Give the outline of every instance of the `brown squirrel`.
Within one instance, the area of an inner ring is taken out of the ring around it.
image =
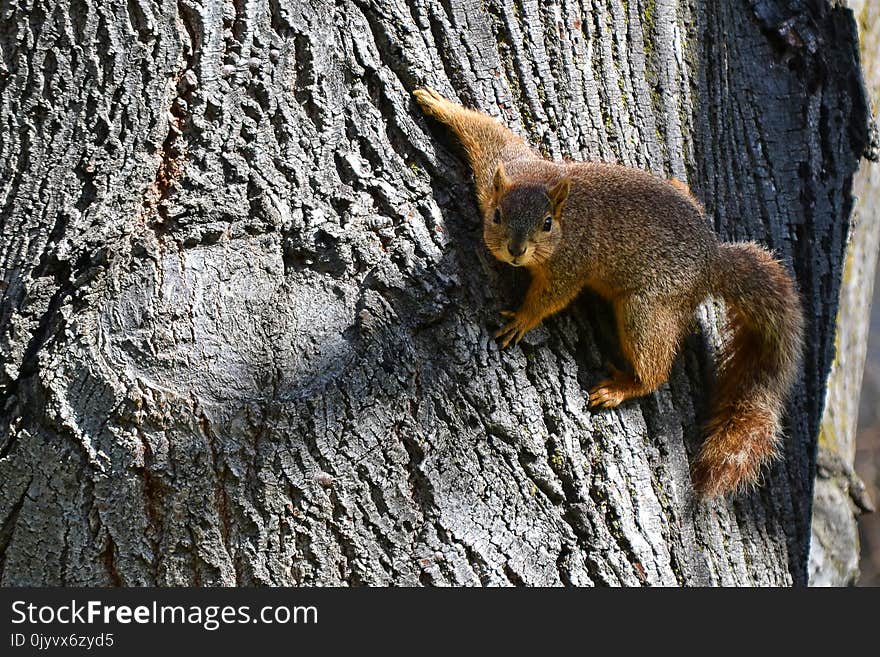
[[[531,282],[520,309],[502,314],[510,321],[494,335],[506,346],[515,343],[547,317],[566,307],[585,286],[612,303],[621,347],[632,372],[615,370],[589,392],[589,407],[614,408],[626,400],[653,392],[668,378],[671,365],[699,304],[710,295],[723,297],[728,309],[728,332],[720,355],[718,383],[702,449],[691,471],[696,490],[706,498],[738,491],[757,482],[762,465],[776,455],[781,413],[799,367],[804,319],[793,279],[771,253],[755,243],[720,243],[709,225],[702,208],[683,182],[666,180],[643,170],[601,162],[555,162],[544,159],[510,130],[491,117],[455,104],[431,89],[418,89],[413,94],[426,114],[449,127],[462,144],[475,177],[476,194],[483,217],[483,237],[488,248],[498,260],[530,270]]]

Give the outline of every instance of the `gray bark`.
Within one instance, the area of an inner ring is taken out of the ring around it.
[[[0,406],[0,583],[28,585],[255,584],[805,584],[814,456],[834,338],[834,322],[851,205],[850,181],[869,140],[853,16],[847,8],[803,0],[544,2],[367,1],[103,2],[32,0],[0,4],[0,211],[2,270]],[[514,304],[526,281],[485,254],[469,175],[450,139],[419,116],[409,93],[423,83],[495,115],[553,157],[614,159],[689,181],[723,238],[759,240],[777,250],[796,273],[810,322],[803,374],[791,401],[784,460],[770,470],[761,489],[737,499],[699,505],[693,498],[687,464],[698,448],[720,311],[707,303],[668,383],[655,394],[611,412],[590,413],[584,402],[616,345],[609,309],[588,295],[526,338],[521,347],[501,353],[490,337],[500,311]]]
[[[856,428],[871,318],[868,310],[873,299],[880,231],[880,170],[876,163],[861,167],[854,177],[852,191],[854,200],[848,244],[845,259],[837,321],[836,353],[828,379],[826,401],[819,437],[809,573],[811,585],[842,585],[855,583],[859,574],[859,541],[856,516],[874,509],[874,501],[853,468],[856,452]],[[848,0],[847,4],[855,14],[859,34],[860,56],[865,84],[870,97],[880,99],[880,7],[868,0]],[[875,137],[873,160],[878,145]]]

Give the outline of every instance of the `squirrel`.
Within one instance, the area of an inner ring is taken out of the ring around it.
[[[727,330],[718,360],[718,380],[704,432],[706,437],[691,471],[694,488],[703,499],[736,493],[757,484],[763,465],[777,456],[781,417],[800,364],[804,319],[793,279],[771,253],[754,242],[723,243],[718,240],[701,206],[683,182],[665,179],[643,170],[610,163],[547,160],[494,118],[452,102],[428,87],[413,92],[424,113],[448,127],[459,139],[473,172],[477,199],[483,219],[483,240],[495,259],[529,270],[532,279],[520,309],[501,314],[509,320],[495,335],[503,348],[516,343],[546,318],[566,307],[586,287],[610,302],[614,312],[621,350],[632,371],[610,368],[609,377],[589,390],[589,408],[613,408],[627,400],[651,393],[667,380],[674,359],[698,305],[711,296],[723,298],[727,309]]]

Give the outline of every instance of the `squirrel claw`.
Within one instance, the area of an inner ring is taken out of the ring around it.
[[[522,319],[518,319],[515,313],[507,311],[501,313],[504,316],[514,317],[511,321],[493,334],[496,339],[502,339],[501,346],[502,350],[512,343],[516,346],[528,331],[533,327],[528,325]]]
[[[606,367],[609,372],[609,378],[602,380],[589,391],[588,408],[615,408],[625,401],[633,397],[638,396],[646,392],[636,379],[631,375],[621,370],[611,363],[607,363]]]
[[[617,407],[623,402],[625,398],[621,390],[610,380],[605,380],[590,390],[588,406],[590,409],[601,408],[611,409]]]
[[[494,337],[497,339],[502,339],[501,344],[502,349],[506,348],[514,338],[517,332],[517,327],[515,322],[511,322],[494,333]]]

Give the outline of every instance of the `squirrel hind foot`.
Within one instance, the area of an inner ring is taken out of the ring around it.
[[[613,376],[612,378],[601,381],[590,390],[589,408],[616,408],[629,399],[642,396],[645,392],[644,388],[635,381],[621,376]]]
[[[591,409],[610,409],[615,408],[625,401],[626,397],[624,390],[613,380],[608,379],[600,382],[589,391],[589,396],[588,407]]]
[[[609,366],[610,374],[609,378],[601,381],[589,391],[588,408],[593,409],[602,408],[611,409],[632,398],[642,396],[651,391],[630,375],[611,365]]]

